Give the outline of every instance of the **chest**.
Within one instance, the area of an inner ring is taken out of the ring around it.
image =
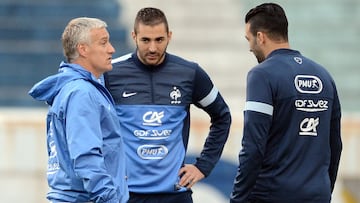
[[[171,68],[157,71],[146,71],[139,69],[133,69],[123,70],[117,77],[116,83],[112,83],[110,89],[117,104],[148,104],[171,105],[188,105],[192,103],[192,98],[194,86],[194,74],[190,71],[179,71]]]

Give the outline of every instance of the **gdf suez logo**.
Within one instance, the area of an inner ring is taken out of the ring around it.
[[[300,130],[299,135],[308,136],[317,136],[317,127],[319,124],[319,118],[305,118],[300,124]]]
[[[152,126],[158,126],[162,125],[162,119],[164,116],[164,111],[159,112],[153,111],[147,111],[143,116],[143,125]]]

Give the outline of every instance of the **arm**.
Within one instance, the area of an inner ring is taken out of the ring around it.
[[[207,137],[202,151],[200,155],[196,160],[195,166],[203,173],[205,177],[208,176],[220,158],[225,144],[227,140],[229,133],[231,122],[231,115],[228,107],[223,98],[214,85],[206,73],[200,68],[197,73],[194,81],[195,85],[194,94],[194,104],[202,109],[207,112],[211,119],[210,131]]]
[[[231,196],[231,202],[246,202],[254,186],[262,164],[268,137],[268,134],[271,126],[273,109],[272,102],[272,96],[270,86],[265,77],[263,77],[261,73],[254,71],[250,71],[247,80],[247,96],[244,114],[244,123],[242,143],[242,148],[239,154],[239,164],[236,177],[235,178],[233,189]]]
[[[219,98],[223,103],[219,105],[214,104],[214,108],[219,107],[218,111],[213,112],[209,109],[205,110],[209,114],[211,118],[211,122],[210,131],[208,136],[205,142],[204,147],[199,157],[197,157],[195,164],[186,164],[180,169],[179,174],[181,177],[179,184],[188,188],[190,188],[197,182],[210,174],[210,173],[220,158],[226,141],[228,137],[230,127],[231,119],[230,113],[228,110],[227,106],[219,94],[217,93]]]
[[[330,138],[331,158],[329,170],[329,175],[331,183],[331,191],[333,191],[337,175],[339,164],[342,149],[341,130],[340,131],[341,124],[340,126],[341,120],[341,109],[339,100],[335,87],[335,94],[333,108],[331,122]]]
[[[119,201],[117,197],[116,189],[111,176],[108,172],[104,163],[103,140],[101,128],[101,113],[99,109],[99,103],[93,97],[94,92],[78,91],[73,93],[68,102],[66,120],[66,129],[68,148],[74,171],[76,176],[83,181],[84,188],[90,195],[92,200],[98,202],[96,201],[106,202],[111,200],[114,201]]]

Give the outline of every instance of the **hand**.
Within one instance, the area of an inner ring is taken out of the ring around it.
[[[205,177],[204,175],[195,165],[191,164],[185,164],[179,171],[179,175],[181,178],[179,182],[179,185],[186,187],[189,189],[197,182],[204,178]]]

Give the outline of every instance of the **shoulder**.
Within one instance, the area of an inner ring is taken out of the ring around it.
[[[132,67],[134,66],[133,61],[133,54],[135,53],[129,53],[124,55],[123,55],[119,57],[112,59],[111,63],[112,63],[113,68],[110,72],[109,70],[108,73],[111,72],[117,71],[117,69],[130,66]]]
[[[183,58],[182,57],[170,54],[168,54],[168,58],[167,60],[170,65],[169,67],[172,67],[176,69],[178,73],[187,73],[192,75],[195,82],[199,82],[201,81],[203,82],[209,80],[209,76],[207,72],[196,62]]]
[[[115,64],[127,61],[129,59],[132,57],[132,53],[127,53],[129,54],[126,54],[122,56],[112,59],[111,63],[114,64]]]
[[[84,79],[77,79],[69,82],[63,87],[63,91],[65,91],[72,94],[73,95],[91,95],[94,93],[100,91],[95,87],[96,86],[89,81]]]
[[[190,68],[195,69],[201,68],[200,67],[198,63],[184,58],[176,55],[167,53],[167,55],[168,59],[167,59],[169,63],[177,64],[177,65]]]
[[[129,53],[122,56],[115,58],[111,61],[113,68],[112,66],[112,70],[109,71],[104,74],[105,78],[109,77],[113,75],[119,75],[123,74],[124,69],[132,68],[136,67],[136,66],[133,59],[133,53]]]

